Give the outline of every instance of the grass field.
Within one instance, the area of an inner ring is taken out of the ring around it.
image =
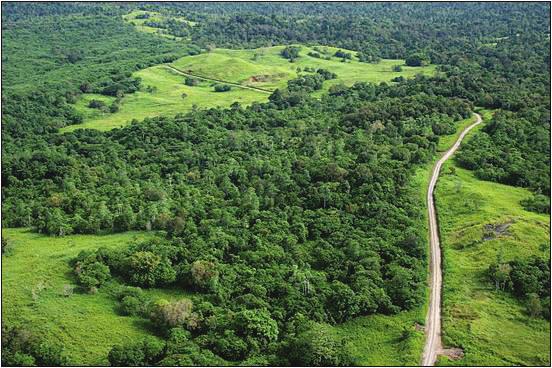
[[[450,160],[443,168],[436,192],[436,202],[439,219],[444,262],[443,327],[443,342],[447,347],[463,347],[465,355],[463,359],[456,361],[440,358],[439,365],[540,365],[545,366],[550,364],[550,322],[540,318],[532,318],[528,316],[522,303],[508,293],[495,291],[494,286],[486,279],[485,272],[491,262],[496,261],[499,254],[507,261],[537,255],[548,258],[550,254],[550,216],[525,211],[518,202],[532,195],[524,189],[478,180],[471,172],[458,167]],[[483,240],[485,224],[500,224],[511,223],[506,232],[488,240]],[[490,112],[485,112],[484,117],[489,117]],[[453,166],[456,173],[450,172]]]
[[[328,81],[324,85],[324,90],[328,89],[331,85],[341,83],[348,85],[361,81],[378,83],[384,81],[388,81],[398,76],[411,77],[418,73],[425,74],[432,74],[435,70],[435,66],[431,65],[423,67],[406,67],[403,60],[384,59],[376,64],[362,63],[356,60],[344,62],[339,58],[333,56],[338,49],[333,47],[319,47],[326,51],[328,56],[332,56],[330,60],[308,56],[308,53],[314,51],[312,47],[302,46],[298,57],[292,64],[279,54],[285,46],[275,46],[250,50],[239,50],[217,49],[212,52],[182,58],[172,63],[177,68],[183,70],[237,83],[271,89],[282,88],[286,86],[288,80],[296,78],[299,74],[297,68],[303,70],[307,67],[327,69],[337,74],[337,79]],[[394,65],[402,65],[402,72],[391,71]],[[343,50],[355,55],[354,51]]]
[[[72,365],[107,365],[107,354],[112,345],[144,336],[149,327],[146,320],[135,317],[121,316],[117,311],[118,303],[110,292],[110,286],[101,287],[96,295],[76,292],[71,296],[66,297],[62,295],[64,285],[74,285],[75,282],[68,262],[84,249],[96,249],[100,247],[123,247],[135,238],[140,239],[148,238],[150,234],[135,232],[101,236],[88,236],[78,235],[59,238],[53,238],[34,233],[24,229],[3,229],[3,234],[13,245],[12,255],[2,257],[2,318],[4,322],[20,323],[37,331],[44,337],[62,344]],[[146,291],[153,297],[165,298],[171,300],[187,294],[174,289]],[[33,289],[36,295],[32,297]]]
[[[288,80],[298,77],[297,68],[324,68],[336,73],[339,78],[324,82],[324,90],[337,83],[351,85],[357,81],[376,82],[388,81],[397,76],[411,77],[418,73],[425,74],[435,73],[435,66],[417,67],[403,67],[401,72],[392,72],[392,66],[405,63],[401,60],[383,60],[377,64],[361,63],[355,60],[345,63],[334,57],[330,60],[314,58],[306,54],[313,49],[303,46],[298,59],[293,64],[279,55],[283,46],[278,46],[251,50],[237,50],[217,49],[209,53],[184,57],[170,64],[180,70],[209,78],[218,79],[246,86],[251,86],[272,90],[286,86]],[[142,78],[143,90],[123,97],[119,112],[113,113],[102,113],[87,106],[90,99],[98,99],[98,95],[86,94],[77,102],[76,107],[84,116],[84,123],[66,127],[62,132],[83,128],[89,128],[101,130],[108,130],[129,124],[132,119],[142,120],[147,117],[165,115],[169,116],[190,111],[195,104],[198,108],[229,107],[234,101],[246,106],[256,101],[266,102],[270,93],[233,86],[230,92],[215,92],[213,88],[215,81],[201,81],[198,86],[190,87],[183,84],[185,77],[164,65],[160,65],[137,71],[134,75]],[[146,91],[147,86],[156,87],[156,91],[151,93]],[[338,49],[327,47],[328,53],[332,55]],[[182,99],[182,93],[186,93],[187,97]],[[324,93],[320,90],[317,95]],[[103,99],[112,99],[102,96]]]
[[[88,102],[92,99],[97,99],[99,95],[85,93],[75,106],[84,116],[84,123],[65,127],[62,131],[70,131],[81,128],[89,128],[101,130],[108,130],[129,124],[133,119],[142,120],[147,117],[151,117],[164,115],[169,116],[190,111],[194,105],[202,108],[219,107],[229,107],[234,101],[246,105],[262,99],[267,94],[252,90],[235,88],[227,92],[215,92],[211,82],[202,81],[195,87],[186,86],[183,82],[185,77],[175,72],[161,65],[145,69],[134,74],[142,79],[143,87],[151,86],[158,88],[154,93],[147,92],[144,87],[142,91],[124,96],[119,111],[115,113],[101,113],[96,109],[88,108]],[[187,97],[183,98],[182,93],[186,93]]]
[[[135,10],[123,16],[123,20],[129,23],[132,23],[138,31],[148,33],[152,33],[160,36],[169,38],[181,41],[182,37],[178,37],[173,35],[168,34],[166,30],[162,28],[152,27],[143,24],[149,22],[160,22],[164,21],[168,19],[168,17],[164,15],[157,12],[151,11]],[[192,26],[196,23],[191,21],[184,19],[186,18],[172,16],[171,18],[178,21],[187,23]],[[144,14],[149,14],[149,18],[145,19],[137,19],[136,17]]]

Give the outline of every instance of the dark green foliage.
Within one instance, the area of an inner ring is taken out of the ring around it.
[[[148,298],[147,298],[139,287],[123,287],[118,293],[118,297],[120,301],[121,310],[124,315],[137,316],[141,316],[145,318],[149,318],[151,311],[152,301]]]
[[[424,54],[420,53],[414,53],[409,55],[408,55],[405,60],[406,65],[409,66],[415,67],[427,65],[428,63],[427,57]]]
[[[63,352],[63,347],[41,338],[29,330],[16,326],[9,326],[3,323],[2,326],[2,366],[60,366],[69,364]]]
[[[184,83],[185,85],[190,86],[195,86],[199,84],[199,80],[195,78],[191,77],[186,77]]]
[[[533,257],[526,260],[516,260],[508,262],[498,262],[490,265],[488,271],[489,277],[495,284],[496,288],[509,291],[522,300],[525,300],[530,315],[535,316],[543,314],[545,318],[549,318],[549,310],[542,305],[549,306],[550,302],[550,262],[537,257]]]
[[[462,149],[462,154],[457,156],[458,162],[464,167],[475,171],[478,177],[485,180],[495,181],[510,185],[527,187],[541,194],[550,195],[550,134],[549,113],[539,109],[532,109],[523,113],[516,114],[502,111],[496,113],[491,121],[484,127],[482,132],[469,141]]]
[[[148,337],[139,342],[133,342],[123,345],[117,345],[112,348],[108,355],[108,359],[111,366],[151,366],[161,359],[166,344],[152,337]]]
[[[81,252],[78,257],[74,261],[74,270],[78,283],[87,289],[91,290],[100,286],[108,280],[110,279],[110,270],[108,266],[103,263],[97,254],[91,254],[87,252]]]
[[[97,100],[94,99],[89,102],[88,107],[92,108],[96,108],[99,109],[103,107],[105,107],[105,102],[98,100]]]
[[[337,74],[334,73],[328,70],[320,68],[316,70],[316,73],[320,74],[323,78],[325,80],[329,80],[337,78]]]
[[[299,52],[301,48],[297,46],[286,46],[281,52],[282,57],[291,61],[299,57]]]
[[[392,71],[395,72],[401,72],[402,70],[402,66],[400,65],[395,65],[392,67]]]
[[[341,50],[339,50],[335,52],[334,56],[339,58],[346,59],[352,59],[352,54],[350,53],[345,52]]]
[[[551,204],[550,201],[550,197],[540,194],[536,194],[529,198],[521,201],[521,205],[527,210],[539,213],[545,213],[550,214],[550,208]]]
[[[232,87],[230,85],[224,84],[216,84],[214,87],[215,92],[225,92],[230,91]]]

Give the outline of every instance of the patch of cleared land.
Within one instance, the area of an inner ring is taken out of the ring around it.
[[[128,23],[134,25],[139,32],[152,33],[160,36],[178,40],[182,40],[182,37],[175,36],[168,33],[166,29],[155,27],[149,26],[145,23],[152,22],[162,22],[171,19],[180,22],[186,23],[191,26],[193,26],[197,23],[187,20],[182,17],[170,16],[170,17],[160,13],[152,11],[135,10],[123,16],[123,20]],[[145,14],[149,14],[149,18],[136,18]]]
[[[199,108],[226,107],[237,101],[244,106],[256,101],[266,102],[270,93],[234,86],[230,92],[215,92],[213,86],[220,80],[242,85],[272,90],[285,87],[288,81],[304,73],[305,68],[324,68],[337,74],[337,79],[324,82],[324,90],[328,90],[331,85],[341,83],[351,85],[360,81],[377,83],[390,81],[397,76],[411,77],[417,74],[431,74],[435,72],[435,65],[421,67],[403,67],[401,72],[392,72],[393,65],[405,65],[403,60],[383,60],[377,64],[362,63],[356,60],[341,62],[341,58],[333,57],[329,60],[315,58],[307,55],[313,49],[305,46],[301,47],[300,56],[293,64],[279,55],[284,46],[278,46],[251,50],[239,50],[217,49],[209,53],[184,57],[169,65],[184,72],[202,76],[213,81],[201,80],[199,85],[191,87],[184,84],[184,76],[164,65],[159,65],[138,71],[134,75],[142,79],[143,90],[124,96],[118,113],[102,113],[87,106],[90,99],[97,99],[99,95],[85,94],[75,106],[84,115],[84,123],[64,128],[62,131],[70,131],[80,128],[91,128],[101,130],[108,130],[129,124],[132,119],[141,120],[147,117],[166,115],[170,116],[190,111],[194,105]],[[329,55],[333,55],[338,48],[325,47]],[[146,92],[146,86],[156,87],[156,92]],[[113,98],[101,96],[102,99],[111,101]],[[184,92],[188,97],[182,98]],[[319,96],[323,91],[318,91]]]
[[[495,290],[485,273],[490,263],[494,262],[499,255],[506,261],[538,255],[546,259],[550,256],[550,216],[525,211],[519,203],[523,199],[530,197],[531,193],[524,189],[478,180],[472,172],[460,168],[450,161],[443,168],[436,192],[436,201],[439,220],[444,262],[443,309],[443,342],[445,346],[464,348],[465,357],[460,360],[452,361],[441,357],[438,364],[477,366],[510,365],[548,366],[550,362],[550,322],[543,319],[528,316],[525,306],[509,293]],[[490,229],[501,229],[493,236],[487,236]],[[454,168],[455,174],[449,169]]]

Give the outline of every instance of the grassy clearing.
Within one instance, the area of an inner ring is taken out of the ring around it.
[[[265,97],[265,93],[246,89],[234,88],[228,92],[215,92],[211,82],[202,81],[196,86],[191,87],[183,84],[185,77],[161,65],[142,70],[134,74],[142,78],[143,87],[151,86],[158,89],[154,92],[147,92],[144,87],[142,91],[127,95],[123,98],[119,111],[115,113],[102,113],[95,109],[88,108],[88,102],[99,95],[85,94],[75,107],[84,115],[84,123],[63,128],[62,132],[83,128],[89,128],[101,130],[108,130],[129,124],[134,119],[141,120],[145,118],[164,115],[169,116],[190,111],[194,105],[202,108],[221,107],[227,107],[234,102],[238,102],[244,105],[248,105]],[[184,92],[188,96],[185,98],[181,97]]]
[[[415,323],[424,324],[425,308],[420,308],[416,310],[405,312],[392,316],[376,315],[357,318],[334,328],[334,335],[349,341],[349,347],[354,357],[355,365],[362,366],[415,366],[419,364],[424,341],[423,331],[415,331]],[[405,340],[400,337],[405,329],[412,331],[412,336]]]
[[[292,63],[282,57],[280,53],[284,46],[270,47],[248,50],[217,49],[211,52],[182,58],[172,63],[179,69],[193,72],[197,74],[230,81],[237,83],[271,89],[282,88],[286,86],[288,80],[296,78],[299,74],[297,68],[303,70],[307,67],[327,69],[337,74],[338,78],[324,83],[324,91],[332,85],[340,83],[351,85],[359,81],[378,83],[384,81],[388,81],[398,76],[411,77],[417,74],[432,74],[435,70],[435,66],[431,65],[424,67],[406,67],[403,60],[384,59],[377,64],[362,63],[356,60],[341,63],[341,59],[333,56],[338,49],[333,47],[321,47],[322,50],[326,50],[328,56],[332,56],[330,60],[308,56],[308,52],[314,52],[313,47],[301,46],[299,57]],[[402,65],[402,72],[391,71],[394,65]],[[355,51],[343,50],[351,53],[355,56]]]
[[[279,56],[283,46],[250,50],[236,50],[218,49],[209,53],[184,57],[170,64],[180,70],[200,75],[209,78],[218,79],[238,84],[272,90],[286,86],[288,80],[295,78],[299,75],[297,68],[302,70],[306,67],[327,69],[337,74],[338,78],[324,83],[324,90],[315,94],[320,95],[332,85],[340,83],[351,85],[357,81],[378,82],[388,81],[397,76],[411,77],[418,73],[427,74],[435,72],[435,65],[417,68],[403,66],[402,72],[392,72],[392,66],[405,63],[401,60],[383,60],[377,64],[361,63],[355,60],[345,63],[334,57],[330,60],[319,59],[306,55],[313,49],[306,47],[302,47],[299,58],[293,63]],[[76,107],[84,116],[84,123],[67,127],[60,131],[64,132],[84,128],[107,130],[127,125],[134,119],[141,120],[147,117],[166,115],[170,116],[190,111],[195,104],[198,108],[229,107],[234,101],[246,106],[256,101],[263,102],[268,100],[269,93],[234,86],[230,92],[215,92],[213,88],[215,82],[201,81],[198,86],[190,87],[183,84],[185,77],[163,65],[159,65],[136,72],[135,76],[142,78],[143,90],[123,97],[119,112],[113,113],[103,113],[96,109],[88,108],[88,102],[92,99],[103,99],[110,103],[112,98],[87,93],[77,102]],[[329,55],[333,55],[337,48],[325,47]],[[156,91],[151,93],[146,91],[147,86],[156,87]],[[182,93],[186,93],[187,97],[182,99]]]
[[[144,239],[153,235],[137,232],[99,236],[74,235],[61,238],[53,238],[34,233],[24,229],[2,229],[3,234],[13,245],[13,253],[8,256],[2,256],[2,317],[5,322],[21,323],[36,330],[44,337],[63,345],[72,365],[107,365],[107,353],[113,345],[144,336],[148,333],[149,325],[144,319],[134,317],[122,316],[117,311],[118,303],[111,294],[109,285],[101,288],[97,294],[92,295],[75,291],[72,296],[66,297],[62,295],[64,286],[75,284],[68,262],[82,250],[103,247],[123,247],[134,239]],[[152,296],[171,300],[184,296],[184,292],[176,289],[147,291]],[[38,296],[32,299],[33,288]]]
[[[182,40],[182,37],[175,36],[168,34],[166,29],[148,26],[144,24],[147,22],[161,22],[169,19],[170,18],[193,26],[197,23],[187,20],[182,17],[173,16],[169,17],[160,13],[152,11],[135,10],[123,16],[123,20],[134,25],[137,31],[142,32],[155,34],[164,37],[177,40]],[[150,18],[139,19],[136,17],[144,14],[148,14]]]
[[[536,255],[550,257],[550,216],[525,211],[518,202],[532,195],[527,190],[479,180],[470,171],[462,169],[449,161],[443,168],[436,192],[436,200],[439,219],[444,262],[443,327],[443,341],[446,346],[462,347],[466,355],[463,359],[452,362],[445,358],[439,360],[440,365],[540,365],[545,366],[550,364],[550,322],[543,319],[529,317],[522,303],[506,292],[496,292],[485,276],[485,272],[491,262],[495,261],[500,253],[505,261]],[[484,226],[488,224],[502,224],[512,222],[507,232],[489,240],[483,240]],[[488,118],[491,112],[485,111],[483,116]]]

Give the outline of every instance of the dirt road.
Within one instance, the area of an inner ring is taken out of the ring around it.
[[[475,112],[476,122],[464,129],[454,144],[438,161],[434,167],[428,189],[427,196],[427,200],[429,221],[430,243],[430,255],[431,253],[430,265],[431,279],[430,304],[426,320],[426,341],[422,358],[422,366],[433,366],[437,357],[442,352],[441,333],[441,296],[442,284],[441,253],[437,220],[434,202],[434,190],[441,168],[445,161],[451,157],[458,148],[467,133],[473,128],[482,122],[481,116]]]
[[[226,84],[240,88],[247,89],[270,94],[274,91],[271,90],[253,86],[243,85],[238,83],[202,76],[181,70],[171,65],[165,64],[164,67],[177,73],[186,76],[188,76],[207,81],[212,82],[217,82]]]

